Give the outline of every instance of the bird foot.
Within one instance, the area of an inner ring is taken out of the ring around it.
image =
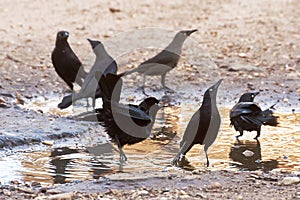
[[[125,154],[124,153],[120,153],[120,161],[123,162],[127,161],[127,158]]]
[[[238,135],[237,137],[236,135],[236,138],[239,142],[239,137],[242,135]]]
[[[172,160],[172,163],[170,163],[174,166],[177,166],[179,161],[179,159],[180,158],[176,157]]]
[[[127,161],[127,157],[125,156],[120,156],[120,162],[124,162]]]

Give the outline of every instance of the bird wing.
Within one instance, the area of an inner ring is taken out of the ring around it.
[[[134,69],[124,73],[126,75],[136,72],[141,73],[143,73],[148,72],[146,73],[150,75],[152,74],[154,75],[162,73],[161,71],[168,71],[170,70],[177,65],[178,61],[180,56],[174,53],[164,50],[162,52],[140,64],[137,68]]]
[[[171,63],[174,63],[176,65],[178,61],[180,56],[176,54],[169,51],[164,50],[155,56],[149,59],[142,63],[141,64],[141,65],[150,63],[154,63],[167,65]]]
[[[245,116],[240,116],[241,119],[245,122],[249,124],[255,124],[259,126],[262,125],[262,122],[255,117],[254,116],[244,115]]]
[[[112,59],[112,61],[109,65],[105,70],[103,73],[105,75],[110,73],[111,74],[116,74],[117,72],[117,62],[116,64],[115,60]]]
[[[262,111],[258,105],[256,103],[252,102],[240,102],[233,107],[230,112],[230,117],[231,119],[243,115],[247,114],[258,113]]]
[[[120,103],[111,102],[112,112],[118,114],[119,114],[126,117],[131,117],[133,119],[142,120],[151,122],[151,119],[149,115],[148,115],[137,107],[128,105],[118,104]]]
[[[197,133],[200,120],[200,110],[196,111],[198,112],[195,112],[188,124],[184,133],[182,140],[183,141],[188,144],[187,146],[191,145],[192,144],[195,137]]]

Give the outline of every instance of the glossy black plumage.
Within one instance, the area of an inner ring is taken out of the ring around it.
[[[182,139],[180,143],[180,149],[178,153],[172,162],[176,166],[178,163],[195,144],[199,144],[204,145],[204,149],[207,161],[207,166],[209,166],[209,162],[207,152],[208,148],[212,145],[216,138],[218,134],[219,129],[221,120],[216,104],[216,97],[218,88],[222,80],[222,79],[215,84],[206,90],[204,95],[202,104],[198,111],[194,114],[188,124]]]
[[[180,56],[182,49],[183,44],[187,37],[191,35],[194,32],[198,30],[196,29],[192,30],[181,31],[177,33],[171,43],[162,51],[155,56],[149,59],[142,63],[136,68],[127,72],[122,73],[121,75],[126,75],[137,72],[144,75],[142,88],[144,93],[145,93],[144,89],[146,76],[156,76],[160,75],[161,77],[161,82],[164,88],[170,89],[165,85],[165,79],[167,72],[168,72],[177,66]]]
[[[56,40],[55,47],[51,55],[51,59],[56,72],[67,84],[72,91],[73,89],[73,83],[75,82],[81,86],[83,82],[82,80],[86,77],[87,73],[83,70],[82,64],[76,55],[71,48],[67,40],[69,35],[70,34],[66,31],[59,31],[57,34]]]
[[[258,139],[258,137],[260,137],[261,130],[261,126],[264,125],[277,126],[278,122],[278,120],[277,122],[278,117],[273,115],[273,111],[270,109],[272,109],[274,105],[267,109],[263,111],[262,110],[257,103],[254,103],[253,101],[255,97],[260,92],[256,92],[252,93],[246,93],[241,96],[238,103],[230,110],[230,117],[231,125],[233,125],[236,131],[239,131],[240,135],[236,136],[237,139],[241,136],[243,135],[243,131],[256,131],[257,133],[256,137],[253,139]]]
[[[101,116],[100,120],[104,120],[101,123],[110,137],[112,141],[117,144],[120,151],[120,159],[127,160],[127,159],[122,149],[123,145],[129,145],[137,143],[142,141],[149,137],[155,118],[156,114],[159,109],[158,105],[159,101],[155,97],[150,97],[146,99],[137,106],[135,105],[125,105],[119,103],[121,90],[122,86],[122,79],[117,75],[112,74],[108,74],[102,77],[99,82],[99,86],[103,93],[103,110],[101,110]]]
[[[116,61],[109,55],[105,49],[103,44],[99,41],[88,39],[89,42],[96,56],[95,62],[86,77],[79,92],[74,93],[70,95],[65,96],[62,101],[58,105],[59,109],[64,109],[70,106],[74,102],[82,98],[92,98],[93,100],[93,108],[95,108],[95,99],[100,98],[101,96],[101,91],[98,86],[98,81],[95,77],[95,76],[97,72],[104,75],[110,73],[115,74],[117,73],[117,69],[118,67]]]

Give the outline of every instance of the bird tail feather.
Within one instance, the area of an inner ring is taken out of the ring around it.
[[[58,104],[58,108],[63,109],[67,108],[72,105],[72,97],[73,99],[72,93],[71,95],[65,96],[61,102],[61,103]]]
[[[117,75],[121,77],[122,77],[133,73],[137,71],[136,69],[138,68],[136,68],[134,69],[120,73],[120,74]]]
[[[270,108],[268,109],[267,109],[261,112],[261,118],[260,116],[262,123],[263,121],[263,125],[277,126],[278,124],[278,116],[274,116],[273,113],[273,112]]]
[[[99,87],[100,87],[103,94],[102,96],[103,98],[103,102],[112,101],[112,100],[118,102],[119,102],[121,93],[122,85],[121,76],[113,74],[107,74],[106,76],[102,76],[99,81]]]

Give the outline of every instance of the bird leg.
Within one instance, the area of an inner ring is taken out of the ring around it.
[[[243,136],[243,130],[239,130],[240,134],[241,135],[236,136],[236,139],[239,140],[239,137]]]
[[[205,153],[207,162],[207,165],[205,166],[209,167],[209,161],[207,153],[207,149],[205,149]]]
[[[185,158],[186,151],[187,152],[188,152],[192,146],[188,147],[190,146],[186,146],[188,145],[185,141],[181,146],[179,151],[178,153],[175,157],[172,162],[172,164],[177,166],[180,161],[184,158]]]
[[[121,145],[117,136],[115,136],[115,139],[117,143],[120,155],[120,161],[127,161],[127,158],[125,154],[122,149],[122,145]]]
[[[176,92],[174,90],[166,86],[165,81],[166,74],[167,73],[161,75],[161,83],[164,89],[169,90],[171,92]]]
[[[95,109],[96,100],[95,97],[92,97],[92,107],[94,111]]]
[[[258,140],[258,137],[260,137],[261,128],[260,127],[257,131],[257,134],[255,138],[254,139]]]

